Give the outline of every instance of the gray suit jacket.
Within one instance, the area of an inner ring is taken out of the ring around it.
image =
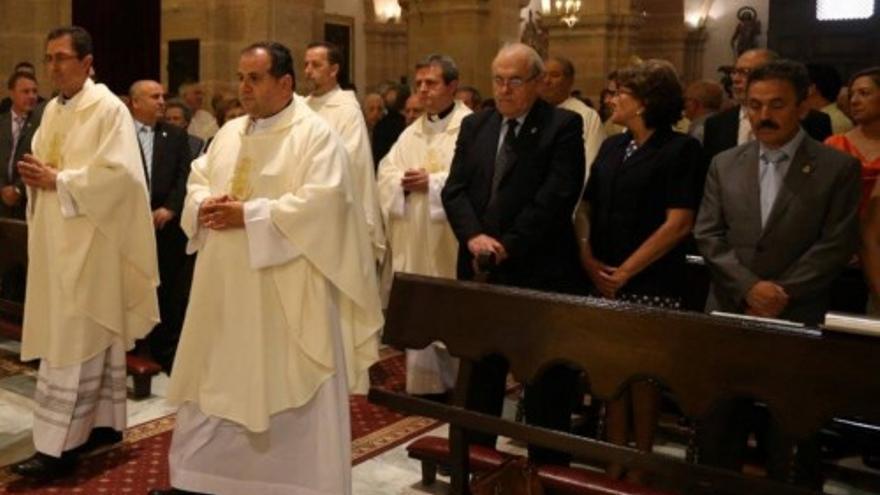
[[[821,321],[827,309],[831,283],[851,259],[859,244],[858,206],[860,197],[860,163],[854,158],[825,146],[807,136],[795,154],[764,228],[761,224],[760,210],[758,142],[751,142],[718,154],[711,164],[694,232],[698,247],[711,270],[712,284],[706,309],[743,313],[745,293],[758,281],[769,280],[781,285],[789,295],[790,302],[780,317],[813,325]]]
[[[24,192],[25,188],[18,173],[17,168],[13,165],[12,181],[8,176],[7,166],[13,149],[11,111],[0,113],[0,188],[11,184],[16,186]],[[19,135],[19,143],[15,153],[14,162],[18,161],[24,154],[31,152],[31,142],[41,120],[44,104],[40,104],[32,111]],[[11,208],[0,202],[0,217],[10,217],[24,219],[26,199],[24,195],[19,204]]]

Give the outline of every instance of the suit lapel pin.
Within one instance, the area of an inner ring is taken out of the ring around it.
[[[165,131],[162,132],[162,136],[163,138],[167,137],[167,132]]]
[[[808,163],[802,167],[802,172],[805,174],[809,174],[812,172],[813,168],[812,164]]]
[[[531,128],[530,132],[531,134],[535,134],[537,133],[537,129],[538,128],[535,127]]]

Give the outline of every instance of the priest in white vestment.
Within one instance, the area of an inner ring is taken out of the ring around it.
[[[591,165],[600,147],[606,136],[601,119],[597,112],[575,97],[571,96],[575,75],[574,67],[571,61],[562,57],[553,56],[545,60],[545,75],[539,90],[541,98],[557,107],[572,111],[580,115],[583,121],[583,139],[585,146],[585,170],[584,185],[588,179]]]
[[[335,495],[352,493],[348,391],[365,392],[368,384],[367,368],[378,359],[378,332],[383,323],[367,226],[353,190],[345,150],[337,134],[293,93],[294,73],[292,56],[284,45],[265,42],[245,48],[239,62],[239,97],[248,115],[225,123],[206,154],[193,162],[181,224],[189,238],[189,251],[198,251],[191,296],[168,392],[170,402],[181,404],[169,454],[172,490],[152,490],[156,494],[199,492],[217,495]]]
[[[88,77],[93,58],[91,36],[79,26],[54,29],[48,36],[45,57],[47,72],[59,94],[46,105],[41,125],[33,138],[33,154],[25,155],[17,165],[27,189],[28,252],[29,262],[21,354],[22,360],[40,359],[35,401],[33,437],[37,454],[11,468],[16,474],[46,480],[71,474],[79,454],[99,444],[119,441],[126,424],[125,351],[132,348],[136,339],[143,338],[159,320],[156,293],[158,278],[154,235],[145,178],[131,116],[125,106],[106,86],[93,83]]]
[[[473,112],[463,103],[454,99],[458,84],[458,68],[449,56],[431,55],[416,65],[414,93],[427,111],[403,132],[379,166],[378,175],[380,204],[386,225],[391,264],[383,274],[383,290],[389,290],[393,271],[455,279],[458,244],[446,218],[440,196],[450,168],[462,119]],[[457,364],[442,345],[435,343],[422,350],[407,350],[406,391],[411,394],[428,395],[445,394],[454,387]]]
[[[200,84],[196,82],[189,82],[181,85],[179,89],[180,96],[189,108],[192,114],[187,130],[188,133],[201,139],[206,142],[215,135],[219,128],[217,120],[214,115],[204,109],[204,92]]]
[[[377,263],[381,263],[384,257],[385,245],[384,228],[379,210],[375,171],[370,144],[370,138],[360,105],[354,92],[341,89],[338,83],[339,72],[342,60],[342,54],[336,46],[325,42],[317,42],[309,45],[305,54],[305,77],[311,91],[306,99],[307,105],[315,112],[321,116],[342,139],[349,158],[350,173],[357,197],[361,204],[365,215],[373,248]]]

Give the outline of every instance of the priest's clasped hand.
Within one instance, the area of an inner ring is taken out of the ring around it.
[[[428,190],[429,178],[428,172],[423,167],[418,169],[409,169],[404,172],[404,176],[401,180],[401,187],[408,192],[425,192]]]
[[[221,230],[244,227],[244,210],[243,203],[227,195],[207,198],[203,201],[200,207],[199,214],[199,222],[204,227],[216,230]]]
[[[24,154],[19,162],[16,163],[23,182],[27,185],[34,188],[49,190],[56,190],[57,171],[52,167],[44,163],[30,154]]]

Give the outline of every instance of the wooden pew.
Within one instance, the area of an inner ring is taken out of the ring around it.
[[[0,218],[0,275],[15,266],[27,266],[27,226],[25,222],[18,220]],[[133,378],[134,386],[132,397],[138,399],[149,397],[151,393],[151,382],[153,377],[161,371],[160,366],[151,360],[128,352],[126,357],[127,373]],[[15,340],[21,340],[22,328],[23,304],[19,301],[11,301],[0,298],[0,336]]]
[[[464,428],[497,434],[572,453],[575,458],[596,462],[612,462],[654,473],[666,485],[686,493],[791,494],[814,493],[806,489],[761,478],[752,477],[585,438],[516,423],[467,410],[463,407],[471,364],[485,355],[500,354],[511,363],[511,371],[518,380],[526,383],[550,362],[567,362],[586,370],[594,394],[601,399],[612,398],[632,377],[649,377],[669,388],[686,416],[699,420],[718,399],[736,396],[754,397],[766,403],[785,430],[794,439],[806,438],[834,417],[858,417],[871,422],[880,421],[880,375],[875,371],[880,352],[880,340],[851,335],[823,334],[816,330],[794,330],[785,326],[713,317],[696,313],[676,312],[594,299],[408,275],[397,275],[392,289],[383,341],[399,348],[423,348],[437,339],[444,342],[452,355],[462,359],[452,406],[443,405],[380,389],[370,390],[370,401],[404,412],[449,421],[452,459],[452,493],[467,494],[468,470]]]

